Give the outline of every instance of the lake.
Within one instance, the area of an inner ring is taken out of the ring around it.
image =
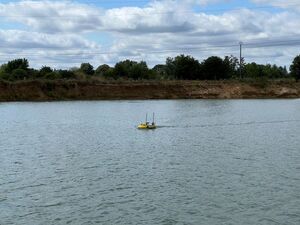
[[[0,224],[131,224],[203,224],[207,225],[274,224],[300,225],[300,100],[162,100],[160,101],[95,101],[28,103],[0,103]],[[155,111],[158,130],[139,130],[135,127],[144,120],[147,111],[150,119]]]

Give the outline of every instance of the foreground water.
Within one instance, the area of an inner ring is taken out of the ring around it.
[[[0,103],[0,224],[170,224],[296,224],[300,223],[300,100],[273,100],[189,101],[111,101],[28,103]],[[151,131],[140,131],[134,127],[143,120],[147,111],[156,112],[159,129]]]

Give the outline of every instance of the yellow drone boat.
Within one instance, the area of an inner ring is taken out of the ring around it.
[[[156,125],[154,121],[154,112],[153,115],[153,119],[152,123],[149,123],[147,120],[147,113],[146,115],[146,119],[145,123],[142,123],[138,125],[138,129],[146,129],[144,130],[152,129],[156,129]]]

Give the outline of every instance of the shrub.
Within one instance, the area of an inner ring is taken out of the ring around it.
[[[26,72],[24,69],[16,69],[12,71],[12,78],[13,80],[17,80],[26,79],[28,76],[27,70]]]

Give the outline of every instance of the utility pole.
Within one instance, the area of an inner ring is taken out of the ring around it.
[[[242,44],[244,43],[241,42],[239,43],[240,47],[240,63],[239,67],[240,79],[242,79]]]

